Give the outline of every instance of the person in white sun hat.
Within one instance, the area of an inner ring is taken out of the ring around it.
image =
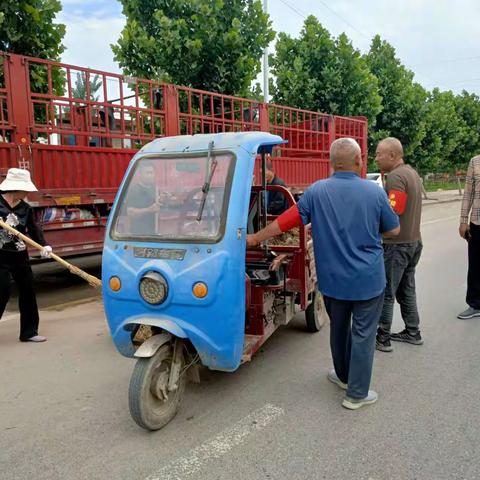
[[[18,288],[20,317],[20,342],[46,342],[46,337],[38,335],[39,315],[33,283],[33,276],[25,244],[19,239],[0,228],[0,319],[3,314],[10,296],[11,277],[15,282]],[[10,225],[22,233],[27,235],[45,248],[41,253],[42,258],[48,258],[52,250],[46,243],[41,229],[35,221],[32,208],[25,200],[28,192],[38,191],[30,179],[30,171],[11,167],[8,171],[6,178],[0,185],[0,217],[6,223]]]

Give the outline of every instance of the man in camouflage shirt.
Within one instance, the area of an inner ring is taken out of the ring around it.
[[[480,155],[471,159],[466,176],[465,188],[461,211],[459,233],[462,238],[468,241],[468,265],[467,288],[466,302],[469,306],[467,309],[458,315],[458,319],[469,319],[475,317],[480,317]]]

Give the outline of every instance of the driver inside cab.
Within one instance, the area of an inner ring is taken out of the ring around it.
[[[150,234],[155,231],[155,216],[159,211],[162,204],[160,200],[156,195],[155,176],[155,167],[150,163],[139,165],[139,169],[135,176],[139,179],[130,189],[128,193],[127,214],[130,221],[130,231],[139,234]]]

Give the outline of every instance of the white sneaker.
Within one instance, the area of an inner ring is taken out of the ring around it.
[[[47,337],[39,335],[37,335],[32,337],[31,337],[26,340],[26,341],[31,342],[39,343],[41,342],[45,342],[47,339]]]
[[[343,383],[338,377],[334,369],[332,369],[328,372],[327,376],[328,380],[337,385],[344,390],[348,389],[347,388],[347,384]]]
[[[343,400],[342,405],[344,407],[351,410],[355,410],[360,408],[366,405],[374,404],[378,399],[378,395],[374,390],[369,390],[367,397],[360,399],[356,399],[347,397]]]

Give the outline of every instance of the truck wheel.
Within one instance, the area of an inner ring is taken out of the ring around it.
[[[307,331],[314,333],[320,331],[323,326],[327,323],[328,317],[323,300],[323,297],[321,293],[317,291],[314,291],[312,302],[310,303],[305,311],[305,315]]]
[[[148,430],[157,430],[168,424],[176,414],[184,394],[186,383],[186,375],[181,373],[176,390],[168,391],[168,384],[173,352],[172,345],[163,345],[153,357],[138,359],[131,376],[129,388],[129,408],[132,417],[139,426]],[[181,355],[181,368],[184,369],[184,356]]]

